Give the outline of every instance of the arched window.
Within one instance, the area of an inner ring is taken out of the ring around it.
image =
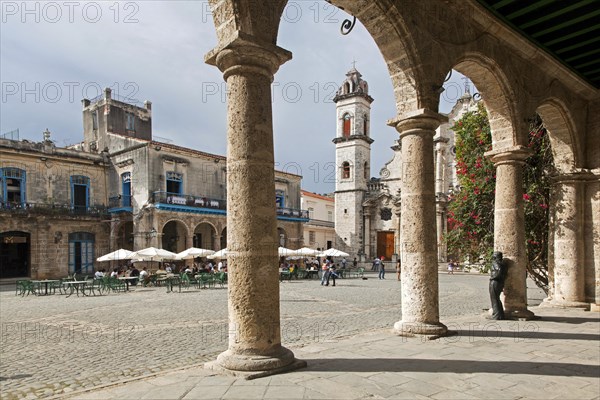
[[[363,117],[363,134],[366,136],[368,136],[368,119],[366,113]]]
[[[347,81],[344,85],[344,94],[349,94],[351,92],[350,87],[350,83],[348,82]]]
[[[342,165],[342,179],[349,179],[350,177],[350,168],[351,170],[350,163],[348,162],[344,162]]]
[[[344,137],[348,137],[350,136],[351,128],[351,117],[349,113],[345,113],[343,116],[343,135]]]
[[[366,161],[364,164],[364,169],[363,173],[364,175],[364,179],[369,179],[368,167],[368,163]]]

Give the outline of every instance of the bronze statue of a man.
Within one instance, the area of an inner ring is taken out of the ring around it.
[[[503,307],[500,297],[504,287],[504,282],[506,278],[507,268],[506,262],[504,261],[502,252],[494,252],[492,258],[492,264],[490,274],[490,278],[489,289],[493,313],[490,319],[501,320],[505,319]]]

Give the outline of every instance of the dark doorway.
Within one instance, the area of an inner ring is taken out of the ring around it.
[[[0,279],[10,278],[29,277],[30,247],[30,233],[13,231],[0,233]]]

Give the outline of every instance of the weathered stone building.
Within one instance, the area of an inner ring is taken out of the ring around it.
[[[147,102],[142,106],[115,99],[108,88],[100,98],[83,101],[84,140],[80,144],[66,148],[58,148],[48,139],[41,143],[30,143],[26,141],[0,140],[0,167],[3,190],[0,194],[0,277],[30,277],[35,278],[60,277],[73,272],[91,274],[98,265],[96,257],[119,248],[134,250],[152,246],[178,252],[193,246],[216,250],[227,247],[227,165],[225,157],[152,140],[151,103]],[[300,210],[300,194],[301,176],[276,171],[273,195],[276,206],[278,245],[296,248],[302,247],[303,223],[308,220],[308,212]]]

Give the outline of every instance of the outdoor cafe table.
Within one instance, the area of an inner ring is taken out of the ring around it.
[[[306,270],[306,279],[318,278],[318,270],[313,270],[310,269]]]
[[[129,291],[130,280],[132,283],[135,279],[136,280],[140,278],[137,276],[124,276],[122,277],[118,277],[119,280],[121,280],[125,281],[126,285],[126,290]]]
[[[38,287],[36,288],[40,288],[43,283],[45,288],[43,294],[38,290],[36,290],[36,294],[38,295],[48,295],[48,287],[49,283],[60,282],[60,280],[33,280],[32,283]]]
[[[63,286],[64,284],[70,288],[70,292],[68,296],[66,297],[70,297],[75,291],[78,297],[79,297],[80,290],[83,296],[87,296],[85,293],[85,288],[88,282],[88,281],[83,280],[85,281],[67,281],[63,282]]]

